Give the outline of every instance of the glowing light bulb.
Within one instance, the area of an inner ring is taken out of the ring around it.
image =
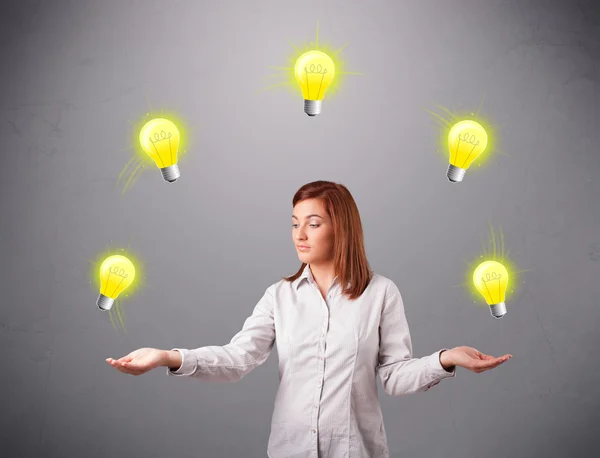
[[[139,138],[141,146],[160,169],[164,180],[170,182],[175,182],[180,175],[179,168],[177,164],[178,159],[177,155],[179,146],[180,137],[179,130],[173,122],[163,118],[155,118],[146,123],[141,130]]]
[[[467,170],[473,161],[482,154],[487,146],[488,138],[486,131],[479,123],[471,120],[463,120],[454,125],[450,130],[448,137],[448,145],[450,152],[449,162],[450,162],[447,172],[447,178],[452,182],[461,182]]]
[[[496,261],[492,261],[488,260],[480,263],[473,273],[473,282],[478,291],[480,292],[490,307],[491,314],[496,318],[502,318],[506,313],[505,295],[508,283],[509,277],[507,269],[500,263]]]
[[[326,91],[333,79],[335,74],[335,66],[333,61],[326,53],[316,50],[311,50],[301,55],[296,61],[294,70],[296,79],[301,88],[304,101],[304,110],[307,115],[314,116],[320,113],[323,99]]]
[[[135,277],[135,268],[132,262],[124,256],[120,255],[113,255],[104,260],[100,268],[100,281],[101,279],[100,293],[97,300],[97,305],[101,310],[108,311],[113,305],[115,300],[125,289],[131,285]]]

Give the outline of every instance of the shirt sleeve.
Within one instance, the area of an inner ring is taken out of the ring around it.
[[[379,329],[380,341],[377,372],[385,392],[389,395],[394,396],[424,391],[428,391],[432,386],[437,385],[443,378],[456,377],[456,366],[449,372],[441,365],[439,356],[442,349],[422,358],[413,358],[410,333],[400,292],[394,283],[390,282],[387,288],[381,315]]]
[[[273,294],[269,287],[254,309],[252,314],[245,321],[242,329],[225,346],[207,346],[194,349],[172,348],[182,354],[182,365],[174,371],[167,367],[167,374],[171,376],[184,376],[196,378],[203,381],[222,382],[237,382],[258,366],[265,362],[274,347],[275,337]]]

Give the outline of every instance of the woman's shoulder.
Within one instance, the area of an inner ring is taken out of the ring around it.
[[[384,285],[394,284],[393,280],[387,277],[372,271],[372,275],[371,282],[379,284]]]
[[[396,283],[391,279],[387,277],[377,273],[373,272],[371,280],[369,284],[371,286],[378,289],[380,288],[386,290],[398,290]]]
[[[290,289],[294,283],[294,282],[289,281],[284,278],[283,278],[273,283],[272,283],[266,288],[267,292],[274,294],[279,291],[280,291],[285,288]]]

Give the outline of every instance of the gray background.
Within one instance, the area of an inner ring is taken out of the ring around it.
[[[163,367],[138,378],[120,373],[104,362],[144,346],[162,348],[225,345],[241,326],[266,288],[300,265],[291,242],[291,198],[302,184],[319,179],[341,182],[353,192],[363,219],[368,257],[374,270],[396,282],[403,294],[416,358],[446,347],[468,345],[495,356],[511,352],[515,358],[496,369],[478,375],[464,369],[426,393],[400,397],[380,396],[392,457],[560,457],[590,453],[600,445],[597,435],[600,408],[598,313],[600,290],[600,136],[598,127],[600,43],[600,10],[590,2],[445,1],[303,2],[241,1],[201,2],[2,2],[0,13],[1,103],[0,339],[2,401],[0,448],[9,457],[202,457],[265,456],[277,381],[277,352],[238,384],[205,383],[167,377]],[[177,112],[189,125],[189,152],[180,162],[181,178],[173,185],[163,181],[157,169],[148,168],[124,195],[114,182],[132,155],[132,125],[148,111],[148,105]],[[324,101],[322,114],[312,119],[303,114],[301,96],[282,89],[258,92],[271,83],[269,66],[286,65],[296,46],[313,40],[320,20],[320,42],[340,48],[347,70],[364,74],[347,76],[338,94]],[[459,112],[477,111],[495,127],[498,149],[484,168],[470,168],[462,184],[450,184],[445,177],[447,162],[439,142],[439,127],[427,112],[438,104]],[[518,292],[508,297],[506,318],[497,321],[463,286],[466,263],[478,256],[491,226],[501,227],[512,259],[522,270]],[[89,265],[107,246],[128,247],[144,264],[145,287],[122,303],[126,332],[95,307],[97,292],[90,283]]]

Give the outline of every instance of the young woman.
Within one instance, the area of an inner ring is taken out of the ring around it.
[[[393,281],[370,271],[365,252],[361,220],[353,197],[344,185],[323,181],[303,185],[293,197],[292,238],[302,265],[296,273],[269,286],[240,331],[225,346],[207,346],[191,350],[179,348],[168,350],[141,348],[117,360],[107,359],[118,371],[137,376],[159,366],[166,366],[169,376],[191,377],[204,381],[237,382],[267,359],[276,343],[279,360],[279,388],[276,396],[267,453],[270,458],[293,457],[301,458],[377,457],[388,456],[387,436],[378,399],[376,380],[378,375],[386,393],[393,396],[426,391],[443,379],[455,376],[457,365],[478,373],[494,368],[512,356],[493,357],[466,346],[440,350],[422,358],[413,358],[411,339],[401,294]]]

